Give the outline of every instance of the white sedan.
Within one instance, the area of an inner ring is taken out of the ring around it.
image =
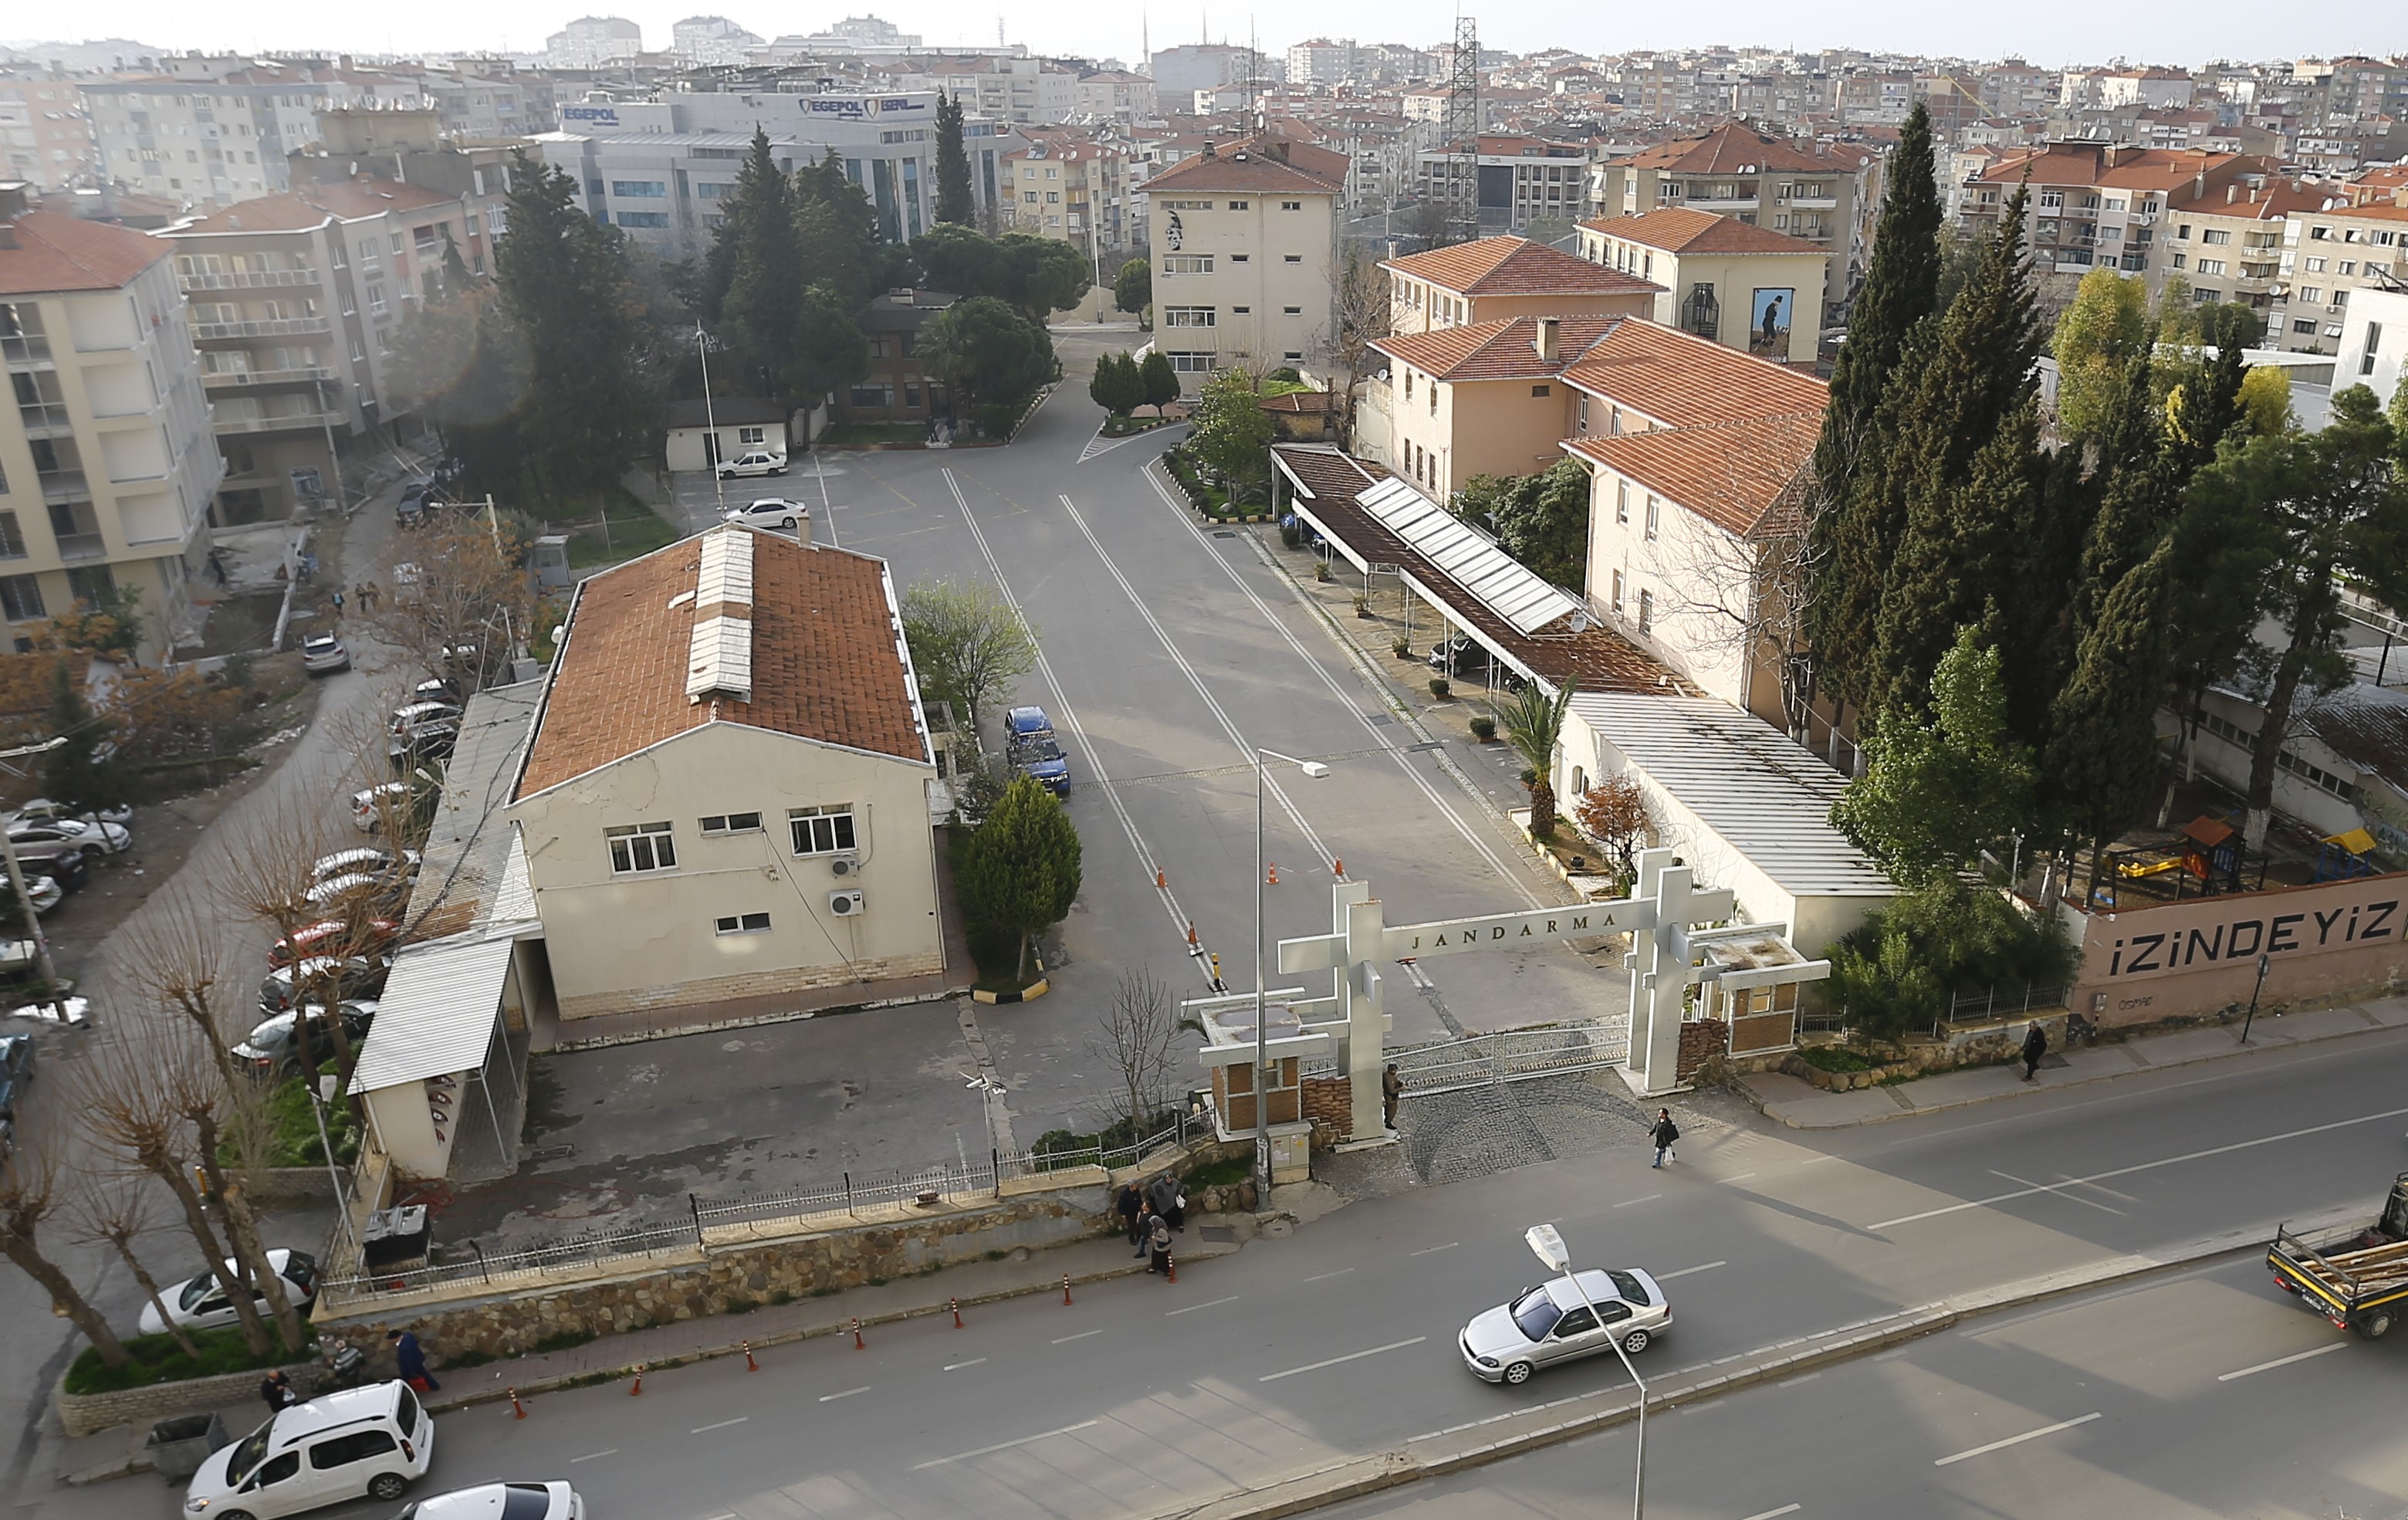
[[[791,533],[810,521],[809,508],[805,504],[781,498],[771,497],[757,499],[744,507],[730,509],[724,514],[724,521],[752,527]]]
[[[1457,1342],[1469,1370],[1485,1382],[1520,1385],[1540,1368],[1611,1351],[1617,1341],[1628,1355],[1638,1355],[1670,1324],[1671,1314],[1662,1288],[1646,1272],[1631,1269],[1580,1271],[1577,1283],[1570,1274],[1522,1291],[1506,1304],[1484,1312],[1466,1326]]]
[[[80,820],[96,819],[122,826],[130,825],[132,814],[131,807],[114,806],[95,810],[76,810],[63,803],[45,798],[34,798],[7,814],[7,822],[12,825],[64,818]]]
[[[394,1520],[584,1520],[585,1511],[581,1498],[566,1481],[543,1483],[509,1483],[492,1484],[427,1498],[405,1507]]]
[[[174,1322],[188,1328],[213,1328],[236,1323],[236,1310],[213,1273],[204,1272],[162,1290],[160,1297]],[[289,1299],[305,1315],[314,1301],[318,1272],[316,1260],[307,1253],[276,1248],[267,1253],[268,1265],[285,1282]],[[167,1328],[156,1304],[143,1307],[137,1326],[143,1334],[164,1334]],[[243,1281],[240,1264],[230,1259],[226,1264],[228,1273],[239,1283]],[[253,1289],[253,1301],[264,1314],[266,1299]]]
[[[62,817],[37,822],[12,823],[8,827],[9,840],[20,845],[59,843],[100,853],[114,853],[131,848],[131,831],[120,825],[97,820],[83,820]]]

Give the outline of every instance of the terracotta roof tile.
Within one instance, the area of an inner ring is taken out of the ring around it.
[[[1634,319],[1589,316],[1543,319],[1528,316],[1444,328],[1420,334],[1394,335],[1375,340],[1373,347],[1409,366],[1447,381],[1545,378],[1555,375],[1598,343],[1616,323]],[[1541,320],[1552,320],[1558,323],[1558,354],[1553,361],[1541,357],[1536,345]]]
[[[1752,169],[1765,171],[1798,170],[1829,173],[1852,172],[1870,161],[1870,154],[1858,151],[1835,154],[1787,137],[1760,134],[1740,122],[1729,122],[1700,135],[1653,146],[1618,162],[1630,167],[1671,170],[1684,173],[1733,174]]]
[[[1653,322],[1632,319],[1620,323],[1562,374],[1567,381],[1581,389],[1632,409],[1666,427],[1688,427],[1793,413],[1820,413],[1828,403],[1828,385],[1820,380]]]
[[[1212,157],[1194,156],[1152,178],[1144,187],[1149,194],[1198,191],[1268,194],[1279,192],[1332,195],[1343,187],[1342,170],[1334,177],[1297,162],[1283,162],[1266,150],[1268,139],[1257,138],[1216,147]],[[1298,157],[1297,144],[1287,145],[1291,161]],[[1339,156],[1313,150],[1324,158]]]
[[[0,294],[13,295],[120,289],[173,251],[168,244],[141,232],[55,213],[34,211],[21,216],[14,224],[18,247],[0,251]]]
[[[703,534],[595,576],[579,588],[515,794],[521,799],[716,720],[918,761],[927,759],[911,681],[893,616],[885,563],[878,558],[733,526],[711,532],[749,534],[752,538],[752,700],[691,700],[685,695]]]
[[[2271,166],[2272,160],[2245,160],[2239,154],[2191,149],[2143,149],[2118,152],[2114,165],[2101,165],[2105,153],[2091,146],[2061,149],[2055,145],[2008,157],[1979,175],[1978,182],[2006,185],[2022,182],[2028,169],[2033,185],[2093,185],[2104,188],[2170,191],[2237,163]]]
[[[330,217],[350,221],[394,211],[408,211],[453,203],[456,199],[419,186],[364,176],[354,179],[331,181],[304,190],[257,197],[239,202],[175,228],[168,236],[189,233],[212,234],[299,231],[319,226]]]
[[[1775,537],[1802,527],[1803,495],[1823,418],[1821,410],[1566,441],[1566,452],[1604,466],[1740,537]]]
[[[1579,222],[1582,229],[1674,252],[1774,253],[1828,257],[1828,251],[1819,245],[1730,217],[1676,207],[1634,216]]]
[[[1384,262],[1383,267],[1467,296],[1537,294],[1655,294],[1663,288],[1638,277],[1595,264],[1545,244],[1516,237],[1494,237]]]

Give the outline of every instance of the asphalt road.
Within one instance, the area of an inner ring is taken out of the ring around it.
[[[962,1332],[933,1319],[882,1329],[864,1352],[838,1339],[779,1348],[757,1375],[725,1360],[649,1376],[640,1402],[617,1384],[547,1396],[524,1423],[492,1406],[445,1415],[437,1484],[568,1475],[588,1492],[596,1519],[697,1520],[828,1514],[1114,1517],[1151,1513],[1283,1472],[1302,1471],[1413,1436],[1622,1382],[1618,1365],[1581,1364],[1509,1391],[1471,1380],[1451,1342],[1463,1320],[1541,1275],[1519,1240],[1528,1223],[1557,1219],[1578,1262],[1646,1267],[1669,1283],[1678,1323],[1641,1365],[1679,1370],[1916,1304],[2336,1207],[2375,1203],[2401,1164],[2408,1035],[2372,1034],[2328,1045],[1853,1131],[1808,1136],[1700,1122],[1667,1171],[1652,1171],[1639,1139],[1588,1156],[1370,1200],[1188,1272],[1175,1287],[1142,1276],[1082,1291],[1074,1308],[1042,1297],[982,1308]],[[1996,1363],[2003,1386],[1929,1412],[1927,1427],[1885,1421],[1936,1457],[2109,1406],[2106,1390],[2023,1384],[2016,1341],[1947,1340]],[[2229,1343],[2186,1334],[2197,1366],[2214,1376],[2341,1339],[2244,1271],[2216,1290],[2236,1327]],[[1782,1450],[1828,1449],[1797,1476],[1771,1463],[1762,1503],[1670,1513],[1753,1515],[1801,1499],[1780,1487],[1854,1462],[1819,1395],[1811,1418],[1790,1408]],[[39,1506],[42,1517],[168,1515],[172,1495],[122,1483]],[[2117,1421],[2144,1412],[2139,1352],[2076,1326],[2065,1341],[2133,1383]],[[2117,1443],[2077,1435],[2067,1449],[2100,1467],[2117,1462]],[[2356,1344],[2316,1372],[2401,1354]]]

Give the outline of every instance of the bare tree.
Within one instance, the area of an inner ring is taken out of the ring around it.
[[[69,1274],[50,1258],[39,1244],[39,1231],[61,1209],[61,1181],[47,1140],[21,1133],[13,1150],[0,1166],[0,1252],[49,1293],[54,1305],[81,1330],[107,1368],[129,1367],[133,1358],[108,1322],[76,1285]]]
[[[507,670],[512,647],[527,636],[534,605],[532,576],[524,565],[526,546],[519,541],[510,523],[494,519],[479,509],[452,508],[396,542],[385,569],[381,605],[365,620],[380,638],[406,651],[425,670],[459,681],[466,690],[481,689],[493,676]]]
[[[1571,813],[1581,829],[1614,858],[1624,878],[1635,877],[1635,853],[1655,827],[1642,787],[1627,775],[1612,775],[1597,780],[1574,803]]]
[[[1336,300],[1336,325],[1327,351],[1330,364],[1344,374],[1344,388],[1335,414],[1340,446],[1351,449],[1354,436],[1355,397],[1366,374],[1377,368],[1381,357],[1373,343],[1390,334],[1392,323],[1392,297],[1387,276],[1378,264],[1350,250],[1343,270],[1333,280]]]
[[[1152,1120],[1166,1108],[1168,1076],[1177,1065],[1176,1043],[1182,1031],[1201,1033],[1199,1024],[1178,1014],[1167,984],[1153,977],[1147,965],[1120,976],[1110,1006],[1096,1018],[1100,1038],[1088,1045],[1089,1054],[1109,1062],[1118,1082],[1117,1116],[1128,1124],[1132,1140],[1140,1140]]]
[[[136,1239],[157,1227],[151,1205],[155,1195],[149,1191],[139,1174],[113,1171],[85,1173],[68,1200],[64,1217],[82,1243],[105,1242],[111,1247],[141,1286],[152,1309],[184,1355],[197,1360],[201,1352],[182,1324],[169,1311],[159,1285],[134,1248]]]

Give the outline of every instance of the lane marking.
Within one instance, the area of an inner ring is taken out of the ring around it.
[[[1943,1467],[2101,1419],[2101,1412],[2094,1412],[2085,1415],[2043,1427],[1934,1460],[1934,1467]]]
[[[2330,1353],[2348,1349],[2350,1342],[2338,1341],[2310,1350],[2261,1363],[2219,1375],[2218,1383],[2228,1383],[2260,1372],[2280,1368]]]
[[[2184,1154],[2072,1178],[2046,1186],[2033,1186],[1983,1199],[1965,1201],[1870,1225],[1865,1227],[1875,1231],[2029,1197],[2063,1187],[2104,1181],[2186,1162],[2227,1154],[2274,1143],[2408,1115],[2408,1108],[2401,1108]]]
[[[1775,1520],[1779,1517],[1797,1513],[1802,1508],[1799,1503],[1792,1503],[1776,1509],[1762,1512],[1745,1518],[1745,1520]]]
[[[597,1459],[618,1454],[619,1449],[612,1448],[570,1458],[572,1464]]]
[[[1610,1207],[1616,1209],[1631,1206],[1648,1201],[1658,1199],[1664,1196],[1660,1193],[1648,1195],[1616,1203]]]
[[[1257,1383],[1268,1383],[1425,1342],[1429,1338],[1423,1336],[1401,1341],[1335,1357],[1257,1378]]]
[[[823,1402],[835,1401],[870,1391],[870,1385],[865,1385],[821,1397],[816,1401]]]
[[[813,457],[816,476],[823,500],[823,510],[815,526],[814,538],[822,538],[831,547],[839,547],[835,532],[833,519],[834,506],[830,497],[822,452],[814,449]]]
[[[1460,1241],[1451,1241],[1443,1244],[1408,1253],[1410,1256],[1420,1256],[1437,1253],[1455,1248],[1459,1245]]]
[[[1022,1447],[1039,1441],[1093,1427],[1101,1422],[1092,1419],[1017,1440],[995,1444],[970,1451],[917,1464],[910,1470],[917,1471]]]
[[[1053,1340],[1052,1343],[1058,1345],[1105,1333],[1105,1329],[1099,1328]]]
[[[1741,1182],[1751,1178],[1756,1175],[1756,1171],[1751,1170],[1727,1176],[1716,1180],[1725,1183]]]
[[[1239,1296],[1230,1296],[1167,1312],[1164,1317],[1171,1317],[1236,1301]]]
[[[1721,1268],[1727,1266],[1728,1262],[1720,1260],[1665,1273],[1656,1274],[1656,1281],[1660,1283]]]
[[[982,1357],[972,1359],[960,1363],[945,1365],[941,1370],[950,1371],[982,1364],[987,1361],[988,1357]]]
[[[1352,1273],[1357,1269],[1348,1268],[1309,1277],[1300,1281],[1307,1283],[1316,1282]]]
[[[740,1416],[695,1428],[689,1433],[697,1435],[748,1422],[751,1416]]]
[[[2084,1204],[2125,1218],[2124,1212],[2072,1194],[2064,1189],[2076,1184],[2050,1184],[2034,1183],[2030,1180],[1995,1169],[1987,1169],[1993,1175],[2007,1181],[2056,1195],[2067,1200]]]

